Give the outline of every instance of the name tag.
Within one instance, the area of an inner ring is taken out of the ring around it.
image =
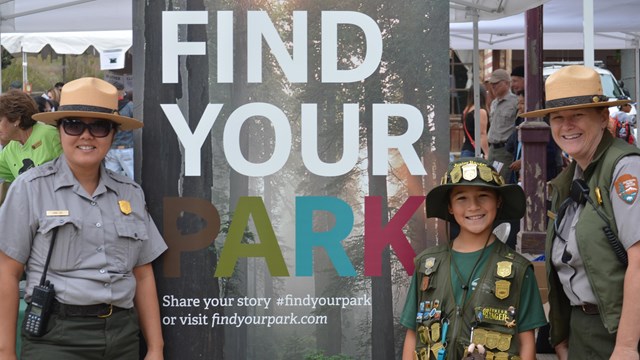
[[[50,217],[57,216],[69,216],[69,211],[67,210],[49,210],[47,211],[46,212],[46,216],[52,216]]]

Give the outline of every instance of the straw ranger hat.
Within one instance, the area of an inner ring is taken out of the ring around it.
[[[76,79],[67,83],[63,87],[61,93],[60,105],[57,111],[53,112],[39,113],[34,115],[32,119],[55,126],[57,121],[64,118],[75,117],[82,117],[104,119],[112,121],[119,124],[119,129],[124,130],[131,130],[143,127],[143,123],[133,118],[122,116],[118,114],[118,91],[113,85],[101,79],[90,77]]]
[[[496,220],[514,220],[522,218],[525,212],[525,195],[521,187],[515,184],[504,184],[504,180],[497,172],[486,160],[477,158],[462,158],[449,164],[447,172],[443,178],[440,185],[433,188],[426,196],[426,212],[428,218],[434,217],[449,221],[455,221],[453,217],[448,211],[449,197],[449,193],[452,188],[458,186],[478,186],[493,189],[501,196],[501,204],[496,216]]]
[[[524,117],[540,117],[556,111],[568,110],[584,108],[607,107],[615,106],[631,102],[630,100],[623,100],[609,101],[608,97],[604,95],[599,74],[591,68],[580,65],[570,65],[562,68],[549,76],[545,83],[545,90],[546,94],[545,109],[542,109],[524,113],[519,116]]]

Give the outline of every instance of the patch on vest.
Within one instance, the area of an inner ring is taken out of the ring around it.
[[[495,295],[497,299],[503,300],[509,297],[510,291],[510,287],[511,283],[509,281],[505,280],[497,280],[495,283]]]
[[[515,307],[510,307],[508,309],[489,307],[474,307],[475,316],[475,320],[479,323],[489,323],[501,325],[505,325],[515,319]]]
[[[477,345],[482,345],[489,349],[494,350],[499,350],[505,352],[510,348],[512,337],[512,335],[502,333],[481,328],[473,329],[473,343]]]
[[[628,174],[621,175],[615,180],[614,185],[617,193],[621,200],[628,204],[633,204],[637,196],[638,190],[638,182],[637,178]]]

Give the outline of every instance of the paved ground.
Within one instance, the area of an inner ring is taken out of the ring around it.
[[[555,354],[537,354],[536,358],[538,359],[536,360],[557,360],[557,358]]]

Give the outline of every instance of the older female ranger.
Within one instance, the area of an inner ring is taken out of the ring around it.
[[[638,359],[638,342],[640,338],[640,308],[637,303],[640,293],[640,239],[638,224],[640,217],[640,207],[637,196],[640,173],[640,149],[613,138],[607,128],[609,117],[608,107],[628,102],[624,100],[610,101],[604,96],[597,71],[583,66],[568,66],[551,75],[546,82],[546,108],[520,115],[524,117],[536,117],[548,114],[553,140],[573,159],[568,168],[552,181],[552,210],[555,214],[549,222],[546,245],[546,254],[549,285],[551,341],[561,359]],[[625,255],[628,259],[628,267],[624,260]]]
[[[26,311],[41,317],[47,322],[40,335],[34,334],[26,323],[22,330],[22,358],[34,359],[139,359],[139,329],[143,333],[148,349],[146,359],[162,359],[163,345],[156,288],[151,262],[166,249],[166,245],[146,210],[143,192],[132,180],[105,170],[102,162],[118,129],[129,130],[142,127],[141,121],[117,115],[117,91],[111,84],[95,78],[81,78],[64,85],[59,111],[34,115],[37,120],[58,126],[63,152],[59,158],[25,173],[14,182],[0,211],[0,228],[4,229],[0,247],[0,323],[4,324],[0,330],[0,359],[15,358],[15,327],[18,304],[17,284],[24,268],[27,276],[26,302],[34,301],[34,287],[40,283],[44,273],[56,292],[49,316],[33,303]]]

